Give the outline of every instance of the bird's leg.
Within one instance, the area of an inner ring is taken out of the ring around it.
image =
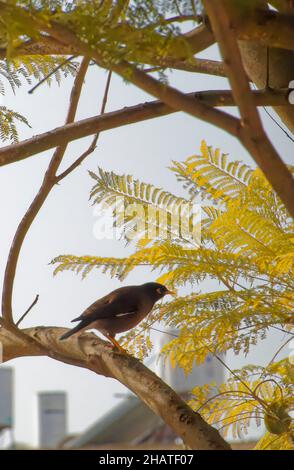
[[[108,334],[106,336],[108,339],[121,353],[126,354],[127,354],[127,351],[120,345],[118,341],[116,341],[114,337],[113,337]]]

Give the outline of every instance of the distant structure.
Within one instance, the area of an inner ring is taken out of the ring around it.
[[[155,355],[150,360],[147,365],[165,382],[174,390],[179,394],[186,396],[196,386],[201,386],[205,384],[214,383],[219,385],[225,381],[224,369],[221,363],[216,358],[209,354],[203,364],[199,365],[195,365],[191,373],[187,375],[181,368],[177,367],[173,368],[170,360],[160,356],[160,354],[165,344],[169,342],[174,338],[178,336],[179,332],[177,329],[167,329],[156,339],[154,351],[155,351]]]
[[[179,440],[173,431],[139,399],[135,395],[128,394],[122,401],[80,435],[66,440],[64,444],[64,448],[79,448],[116,449],[141,447],[142,448],[173,448]],[[166,329],[161,334],[156,336],[154,343],[154,354],[145,364],[159,376],[179,394],[187,398],[194,386],[214,383],[219,386],[224,380],[224,368],[214,357],[208,356],[204,364],[194,366],[191,374],[187,375],[178,367],[173,368],[169,360],[165,360],[159,354],[165,344],[179,334],[178,330]]]
[[[39,448],[56,448],[61,441],[63,440],[67,433],[67,398],[65,392],[41,392],[38,394],[39,426]]]
[[[1,365],[0,370],[0,438],[1,436],[0,444],[0,448],[5,447],[9,444],[11,445],[13,438],[13,433],[12,429],[13,425],[13,369],[9,367],[2,367]]]

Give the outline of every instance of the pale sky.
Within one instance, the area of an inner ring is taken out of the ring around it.
[[[129,173],[140,179],[179,194],[184,194],[172,173],[166,170],[172,160],[183,160],[199,151],[201,139],[238,159],[253,165],[252,159],[240,144],[234,138],[215,127],[182,113],[177,114],[132,125],[101,134],[97,150],[72,174],[63,181],[50,195],[28,234],[21,253],[14,290],[14,311],[17,318],[25,311],[37,294],[41,295],[39,301],[23,323],[23,328],[38,325],[70,326],[70,320],[78,315],[93,301],[121,284],[95,269],[83,282],[80,277],[70,272],[62,273],[53,279],[50,260],[59,254],[123,256],[130,251],[125,249],[123,242],[98,241],[93,237],[94,215],[88,199],[92,183],[87,170],[96,171],[97,166],[120,173]],[[6,364],[14,367],[15,375],[15,440],[33,445],[37,445],[37,392],[48,390],[63,390],[68,392],[69,416],[69,433],[81,432],[119,401],[114,394],[125,390],[117,381],[98,376],[88,371],[43,358],[21,358]],[[2,167],[0,173],[1,215],[0,274],[2,280],[9,247],[17,225],[37,191],[53,151],[49,151],[30,158],[22,162]],[[1,103],[24,114],[28,119],[33,129],[20,128],[21,139],[44,132],[63,124],[67,108],[72,79],[67,77],[60,87],[43,85],[31,96],[27,92],[31,86],[25,85],[14,96],[7,87],[7,92]],[[106,73],[92,66],[87,76],[78,117],[88,117],[98,113],[106,79]],[[111,82],[108,111],[154,99],[133,86],[126,84],[115,75]],[[235,369],[247,363],[267,364],[285,336],[276,333],[253,350],[247,358],[228,354],[227,363]],[[225,79],[197,74],[187,74],[179,72],[172,74],[170,82],[184,91],[192,91],[227,88],[227,83]],[[272,141],[286,162],[290,162],[293,155],[292,143],[262,110],[263,121]],[[150,274],[146,268],[138,268],[123,284],[139,283],[154,280],[154,274]],[[70,162],[86,148],[89,138],[71,144],[67,152],[66,163]]]

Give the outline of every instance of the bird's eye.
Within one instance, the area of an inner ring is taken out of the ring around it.
[[[164,287],[158,287],[160,288],[156,289],[157,293],[161,295],[164,295],[166,292],[166,288]]]

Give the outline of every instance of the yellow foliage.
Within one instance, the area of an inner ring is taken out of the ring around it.
[[[209,353],[221,359],[226,351],[232,350],[236,353],[246,355],[251,347],[264,338],[270,328],[282,329],[288,336],[293,335],[294,281],[294,225],[282,203],[259,169],[254,170],[201,142],[201,155],[191,156],[183,163],[173,162],[172,170],[188,192],[188,198],[180,198],[150,184],[142,183],[128,175],[118,175],[100,169],[98,175],[91,173],[96,182],[90,195],[94,203],[106,201],[112,206],[118,194],[124,197],[124,207],[137,201],[147,210],[150,205],[169,213],[201,194],[203,212],[202,223],[202,242],[200,247],[181,236],[175,237],[170,224],[165,237],[158,235],[153,238],[147,237],[149,218],[131,257],[120,258],[61,256],[52,261],[57,265],[55,272],[69,269],[86,274],[95,267],[123,280],[136,266],[146,265],[161,272],[157,280],[175,290],[189,284],[192,288],[192,294],[179,296],[167,303],[157,305],[143,324],[126,334],[123,340],[130,351],[142,358],[152,348],[149,338],[150,327],[157,322],[179,329],[181,333],[164,347],[162,353],[174,366],[180,366],[187,374],[195,364],[203,362]],[[264,422],[268,432],[256,448],[290,447],[292,431],[289,413],[293,408],[293,390],[294,376],[293,367],[288,360],[270,361],[268,367],[248,366],[231,374],[227,382],[217,388],[209,384],[193,389],[192,407],[200,411],[209,422],[219,427],[225,434],[230,431],[235,436],[246,433],[252,420],[258,425]],[[219,287],[206,291],[200,291],[201,283],[206,280],[218,281]],[[126,223],[125,238],[135,220],[130,216]],[[159,219],[156,228],[161,229]]]

